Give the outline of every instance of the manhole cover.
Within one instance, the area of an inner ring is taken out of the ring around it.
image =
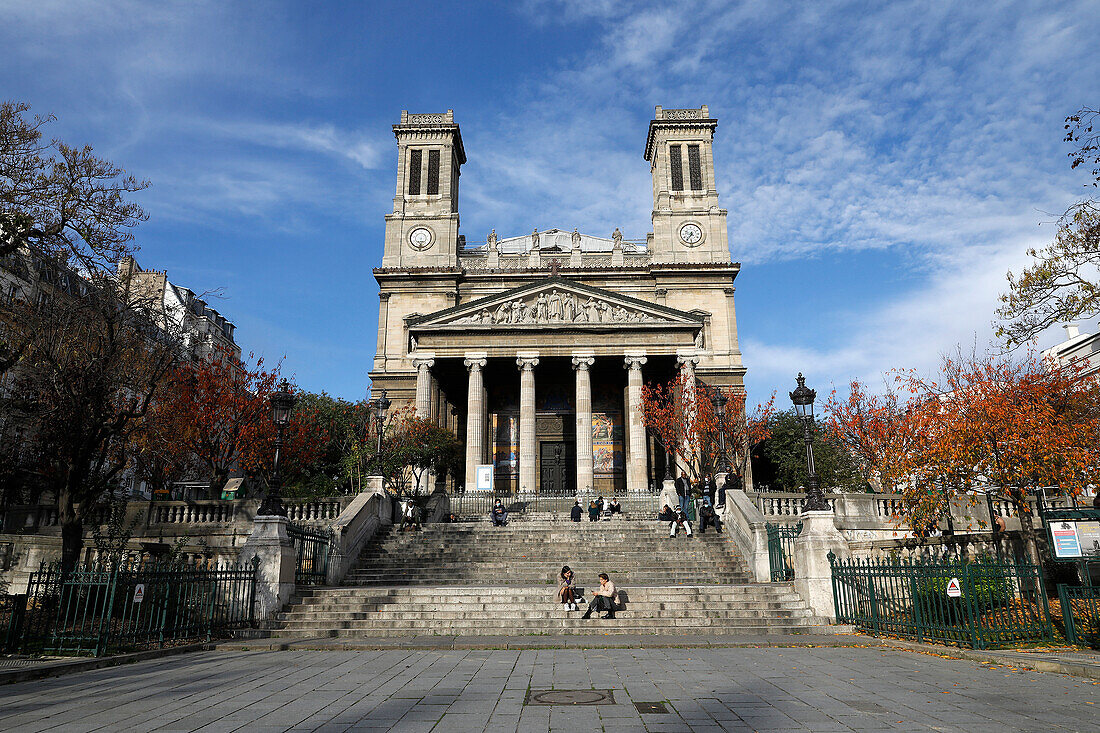
[[[614,704],[613,690],[532,690],[528,691],[525,704],[530,705],[589,705]]]
[[[666,714],[669,712],[666,706],[663,702],[635,702],[634,704],[640,714]]]

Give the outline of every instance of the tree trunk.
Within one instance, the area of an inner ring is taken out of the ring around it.
[[[58,494],[59,522],[61,526],[62,540],[62,574],[64,578],[75,569],[79,562],[81,552],[83,548],[83,528],[82,519],[75,509],[72,499],[72,491],[67,487]]]
[[[228,480],[228,470],[223,468],[214,469],[208,488],[208,498],[213,500],[220,499],[221,492]]]
[[[1039,552],[1032,514],[1029,509],[1026,497],[1018,496],[1014,491],[1013,498],[1021,524],[1021,534],[1024,541],[1029,561],[1037,566],[1041,566],[1041,557]]]

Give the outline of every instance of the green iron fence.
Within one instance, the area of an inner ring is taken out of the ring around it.
[[[794,578],[793,558],[794,550],[794,542],[802,530],[803,524],[800,520],[796,525],[783,526],[766,523],[766,529],[768,536],[768,546],[771,581],[776,582],[788,581]]]
[[[294,525],[288,525],[288,535],[292,541],[296,553],[295,580],[297,585],[320,585],[325,583],[326,579],[332,543],[330,534],[321,530],[309,529]]]
[[[1070,644],[1100,648],[1100,586],[1069,586],[1065,584],[1059,584],[1058,589],[1060,605],[1063,619],[1066,641]]]
[[[145,564],[124,562],[80,567],[63,576],[59,564],[43,565],[30,576],[20,637],[14,647],[21,653],[96,655],[156,647],[186,639],[211,638],[227,630],[253,626],[257,569],[256,560],[242,568],[207,569],[178,564]]]
[[[861,559],[839,560],[829,552],[837,623],[858,625],[863,630],[982,649],[1022,642],[1052,641],[1054,632],[1040,568],[1032,564],[984,558],[972,561],[952,559]]]
[[[26,595],[21,593],[16,595],[0,595],[0,652],[9,652],[14,651],[22,634],[23,620],[26,607]]]

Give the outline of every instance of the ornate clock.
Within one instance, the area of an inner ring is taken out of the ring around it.
[[[700,244],[702,240],[703,234],[701,227],[697,224],[689,222],[682,225],[679,231],[679,237],[684,244],[694,247]]]
[[[431,247],[433,240],[433,235],[430,229],[426,227],[416,227],[408,235],[410,245],[417,250],[425,250]]]

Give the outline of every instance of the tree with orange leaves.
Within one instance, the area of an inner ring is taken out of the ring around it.
[[[999,490],[1015,504],[1033,563],[1040,562],[1029,500],[1042,486],[1060,495],[1077,497],[1094,480],[1100,465],[1100,426],[1091,410],[1099,395],[1095,380],[1083,377],[1079,368],[1061,366],[1038,359],[1033,353],[1017,360],[1004,356],[966,356],[944,357],[938,382],[909,373],[898,375],[899,381],[913,396],[909,428],[914,438],[900,470],[910,475],[903,489],[911,523],[944,513],[953,494],[976,502],[972,490]]]
[[[847,450],[864,481],[886,492],[894,492],[907,478],[909,469],[907,458],[914,446],[915,436],[909,406],[900,401],[896,392],[888,387],[883,395],[870,394],[860,381],[852,380],[848,398],[840,401],[834,389],[825,406],[824,428]]]
[[[774,411],[774,393],[766,404],[757,407],[751,414],[746,413],[746,392],[734,387],[711,387],[680,372],[668,383],[643,385],[642,396],[644,425],[668,456],[672,457],[680,468],[696,479],[706,472],[728,468],[735,476],[745,476],[752,448],[768,436],[768,419]],[[724,400],[721,411],[715,402]]]
[[[263,465],[258,451],[266,441],[273,440],[268,401],[278,375],[278,369],[265,371],[263,358],[256,359],[253,367],[228,352],[220,352],[212,359],[181,364],[164,396],[155,408],[155,419],[161,421],[161,429],[169,441],[191,454],[209,477],[209,495],[216,499],[235,467],[257,470]]]

